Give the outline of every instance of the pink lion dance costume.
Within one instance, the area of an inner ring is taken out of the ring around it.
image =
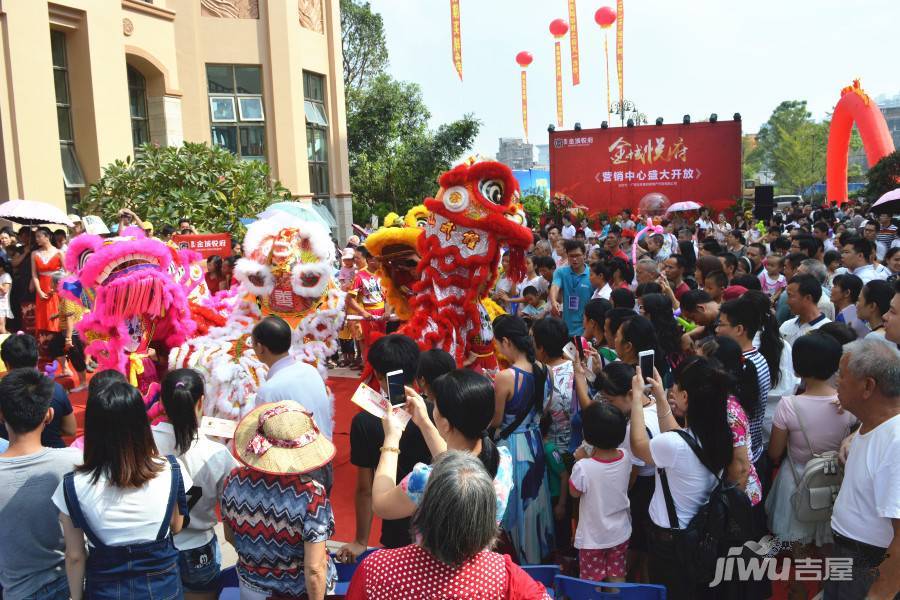
[[[60,292],[89,310],[77,327],[85,346],[85,352],[97,360],[99,369],[115,369],[126,375],[132,384],[146,394],[152,383],[158,380],[155,364],[150,358],[151,344],[154,351],[163,355],[192,336],[196,329],[187,297],[202,283],[202,270],[195,264],[200,257],[197,253],[173,248],[158,240],[148,238],[140,228],[130,226],[121,236],[105,239],[96,235],[83,234],[73,239],[66,254],[65,264],[68,271],[76,274],[61,283]]]
[[[525,225],[524,213],[515,201],[518,196],[518,184],[508,167],[496,162],[479,162],[472,164],[462,164],[443,174],[439,179],[440,189],[435,198],[426,199],[424,205],[431,212],[418,243],[421,260],[419,265],[420,279],[412,287],[416,295],[410,302],[414,315],[399,332],[416,339],[422,348],[441,348],[455,356],[457,364],[491,372],[497,368],[490,317],[482,302],[497,279],[502,246],[507,246],[510,256],[510,279],[521,280],[525,274],[525,252],[533,241],[533,235]]]

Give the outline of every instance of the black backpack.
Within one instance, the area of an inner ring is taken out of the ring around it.
[[[671,527],[673,531],[677,557],[686,575],[695,583],[707,583],[713,580],[718,558],[725,557],[731,547],[740,547],[747,541],[753,538],[754,530],[751,500],[744,491],[710,468],[704,452],[694,438],[684,430],[675,430],[689,446],[701,463],[717,477],[717,482],[706,503],[701,506],[686,528],[680,529],[665,469],[658,468]]]

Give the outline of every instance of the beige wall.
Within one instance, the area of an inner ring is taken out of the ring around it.
[[[274,175],[299,198],[310,198],[303,99],[303,70],[326,76],[330,142],[329,154],[331,206],[339,220],[341,242],[349,233],[350,197],[338,0],[323,0],[324,34],[300,26],[297,0],[259,0],[259,18],[220,18],[201,14],[201,0],[155,0],[152,5],[136,0],[0,0],[0,96],[0,200],[19,197],[44,200],[64,206],[61,162],[59,156],[49,32],[50,27],[66,31],[77,155],[88,183],[98,179],[103,165],[133,154],[126,65],[135,67],[146,77],[151,140],[165,144],[211,141],[205,65],[209,63],[261,65],[263,81],[267,159]]]

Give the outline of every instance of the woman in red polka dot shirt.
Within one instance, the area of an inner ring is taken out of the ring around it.
[[[401,548],[380,550],[368,556],[356,570],[346,596],[347,600],[480,599],[541,600],[550,599],[543,586],[533,580],[507,556],[490,551],[498,532],[496,521],[496,496],[492,480],[477,457],[462,451],[447,451],[436,460],[421,502],[413,518],[413,527],[418,535],[418,543]]]

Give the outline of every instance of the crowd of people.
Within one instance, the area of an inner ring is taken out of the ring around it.
[[[348,294],[350,321],[334,364],[365,367],[383,391],[389,374],[402,373],[406,400],[382,420],[363,410],[352,419],[349,457],[357,471],[355,489],[335,489],[334,407],[315,368],[290,357],[291,328],[278,317],[263,318],[252,331],[251,348],[269,369],[253,410],[241,420],[228,447],[198,433],[205,381],[191,369],[169,371],[161,384],[166,421],[151,425],[140,394],[116,371],[95,372],[88,387],[82,450],[62,447],[76,426],[65,391],[37,369],[39,343],[28,333],[8,336],[0,351],[9,372],[0,382],[0,411],[8,445],[0,456],[0,512],[9,526],[0,530],[0,583],[6,598],[217,598],[221,585],[221,543],[214,531],[221,515],[225,541],[235,546],[242,599],[322,599],[337,582],[336,561],[361,561],[347,592],[347,598],[544,598],[547,592],[518,565],[559,564],[564,573],[599,582],[664,584],[670,598],[768,598],[774,592],[764,573],[740,579],[736,571],[715,586],[696,562],[696,549],[684,546],[719,497],[747,510],[718,541],[743,543],[773,534],[796,569],[787,589],[791,598],[807,597],[800,566],[823,587],[825,599],[892,598],[900,591],[900,241],[890,215],[874,215],[858,205],[836,209],[794,205],[763,222],[748,215],[661,219],[661,232],[639,233],[647,217],[624,213],[594,222],[569,217],[537,227],[524,281],[516,282],[501,271],[491,295],[506,311],[489,324],[502,368],[490,374],[459,368],[452,356],[398,333],[376,275],[378,262],[357,239],[336,255],[335,278]],[[60,255],[52,236],[38,230],[32,243],[20,229],[16,246],[27,242],[31,258],[0,273],[0,289],[12,302],[24,281],[33,283],[35,324],[59,308],[37,305],[53,296],[45,279]],[[355,536],[328,555],[335,525],[331,499],[336,493],[354,497]],[[368,553],[374,517],[382,519],[379,551]],[[210,265],[211,278],[230,285],[228,271],[219,263]]]

